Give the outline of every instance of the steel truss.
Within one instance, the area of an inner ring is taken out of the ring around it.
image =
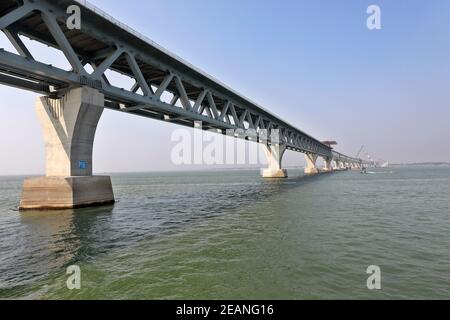
[[[364,163],[363,160],[346,156],[336,152],[330,147],[284,121],[169,52],[83,1],[67,0],[2,0],[0,6],[0,27],[16,50],[17,54],[0,49],[0,83],[32,91],[55,98],[61,97],[68,89],[79,86],[89,86],[98,90],[105,95],[105,108],[178,124],[191,127],[197,122],[201,122],[203,130],[214,129],[223,134],[229,129],[243,132],[238,138],[250,139],[254,134],[261,135],[266,131],[279,130],[279,143],[286,145],[287,149],[299,152],[316,154],[322,157],[349,163]],[[24,36],[57,49],[63,53],[72,68],[68,71],[37,61],[19,36]],[[81,9],[81,30],[69,30],[65,23],[69,15],[66,9],[71,5],[78,5]],[[128,89],[120,88],[110,83],[107,74],[107,70],[117,72],[135,80],[134,85]],[[89,64],[94,71],[90,73],[85,69]],[[272,142],[269,134],[268,143]]]

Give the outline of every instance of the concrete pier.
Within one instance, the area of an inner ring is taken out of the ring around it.
[[[333,158],[324,158],[324,169],[323,167],[322,172],[327,173],[333,172],[332,159]]]
[[[304,172],[309,175],[316,174],[317,174],[321,171],[317,168],[316,164],[318,156],[317,154],[310,153],[306,153],[305,156],[306,161],[307,165]]]
[[[92,162],[93,143],[97,126],[103,111],[104,96],[96,90],[86,87],[79,87],[68,92],[61,99],[51,99],[47,97],[39,97],[36,102],[36,110],[44,135],[46,154],[46,177],[26,179],[24,184],[22,198],[20,205],[20,210],[37,209],[63,209],[115,203],[110,177],[103,176],[92,176],[93,169]]]
[[[262,170],[262,178],[288,178],[287,170],[282,169],[282,158],[286,150],[286,146],[277,144],[275,145],[265,145],[264,143],[263,148],[265,153],[268,161],[268,168]]]

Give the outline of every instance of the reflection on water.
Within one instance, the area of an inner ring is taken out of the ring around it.
[[[63,271],[67,266],[82,260],[87,256],[96,254],[98,248],[96,244],[98,239],[91,241],[96,237],[100,238],[102,228],[107,228],[111,221],[112,207],[102,207],[104,208],[83,209],[76,212],[72,210],[56,211],[28,211],[18,214],[18,228],[1,228],[1,237],[9,240],[1,243],[2,256],[0,261],[1,287],[5,288],[25,285],[44,278],[53,270]]]
[[[114,206],[52,212],[30,212],[20,213],[16,211],[22,181],[21,177],[0,179],[0,297],[51,298],[194,298],[406,298],[449,297],[450,281],[447,272],[450,261],[449,216],[450,168],[396,168],[391,171],[376,170],[370,176],[351,172],[307,177],[296,171],[290,171],[291,178],[284,180],[262,180],[257,171],[126,174],[113,175],[113,183],[118,201]],[[365,288],[367,265],[380,264],[383,276],[383,290],[373,293]],[[82,291],[69,291],[65,286],[66,266],[78,264],[82,271]]]

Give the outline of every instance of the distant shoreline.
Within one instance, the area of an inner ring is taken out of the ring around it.
[[[122,172],[118,171],[108,172],[96,172],[94,175],[136,174],[149,173],[183,173],[206,172],[235,171],[259,171],[262,169],[259,167],[251,167],[229,167],[207,168],[184,168],[179,170],[175,169],[176,170],[142,171],[126,171]],[[389,167],[396,167],[419,166],[450,166],[450,162],[422,162],[418,163],[395,163],[389,164]],[[19,178],[28,177],[36,177],[45,175],[44,173],[40,174],[33,173],[35,174],[0,174],[0,177],[8,178],[15,177]],[[285,168],[288,170],[303,170],[305,166],[286,166]]]
[[[391,164],[388,166],[449,166],[450,164],[450,162],[421,162],[419,163],[401,163]]]

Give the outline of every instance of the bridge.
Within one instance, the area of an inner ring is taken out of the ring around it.
[[[114,197],[110,177],[93,176],[92,163],[93,143],[98,122],[105,108],[149,118],[204,130],[213,129],[222,134],[234,129],[236,138],[255,141],[263,146],[268,159],[268,168],[262,172],[263,178],[286,178],[288,173],[282,168],[282,158],[287,149],[305,154],[307,164],[305,173],[310,174],[370,166],[368,162],[336,152],[331,146],[318,140],[292,125],[138,33],[97,8],[82,0],[1,0],[0,5],[0,27],[17,52],[0,49],[0,83],[40,94],[36,102],[36,110],[43,130],[46,148],[46,177],[25,179],[20,209],[43,209],[68,208],[113,203]],[[21,37],[26,37],[61,51],[70,65],[70,70],[64,70],[35,59]],[[112,83],[106,74],[109,69],[133,80],[134,85],[129,88],[120,88]],[[79,10],[81,21],[80,27],[69,27],[68,22],[75,9]],[[316,161],[320,157],[324,159],[325,168],[319,168]]]

